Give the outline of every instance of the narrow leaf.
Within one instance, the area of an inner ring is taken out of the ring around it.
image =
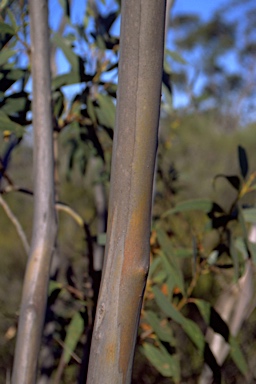
[[[11,8],[7,8],[7,13],[11,23],[12,27],[14,31],[18,31],[18,26],[16,22],[16,20],[14,14],[10,9]]]
[[[178,286],[181,290],[184,295],[185,290],[184,285],[183,276],[180,268],[176,260],[175,253],[174,253],[172,244],[170,239],[167,235],[165,231],[160,228],[157,228],[157,239],[161,248],[162,252],[161,251],[161,256],[164,268],[168,273],[168,275],[172,277],[174,281],[174,284]]]
[[[247,155],[245,150],[242,146],[238,146],[238,151],[239,163],[241,175],[242,175],[244,179],[245,179],[248,173],[248,162]]]
[[[161,320],[157,315],[157,314],[151,311],[145,311],[144,314],[145,319],[150,325],[158,337],[161,341],[169,342],[171,345],[175,345],[175,338],[174,338],[172,330],[168,323],[166,319]]]
[[[176,383],[180,378],[179,364],[176,357],[172,355],[169,354],[163,346],[161,349],[153,345],[148,343],[144,343],[142,347],[142,350],[145,355],[152,365],[156,368],[158,372],[160,372],[162,376],[167,377],[173,377]]]
[[[203,300],[198,299],[194,299],[193,301],[196,305],[206,324],[209,325],[210,321],[211,307],[210,303],[207,302]]]
[[[65,347],[64,348],[64,357],[63,357],[65,364],[68,364],[73,353],[78,343],[83,332],[83,328],[84,324],[81,314],[78,312],[76,312],[73,317],[68,327],[66,337],[64,343]]]
[[[59,33],[55,33],[53,37],[53,41],[63,52],[66,58],[69,62],[71,65],[73,73],[74,72],[79,73],[79,59],[77,55],[74,52],[71,46],[69,41],[61,36]]]
[[[15,35],[15,30],[9,25],[3,22],[0,22],[0,33],[6,34]]]
[[[185,318],[172,304],[162,293],[156,286],[152,288],[155,298],[156,302],[159,307],[166,315],[179,324],[180,324],[183,329],[192,341],[197,347],[202,354],[204,347],[204,337],[199,327],[191,320]]]
[[[239,257],[237,249],[235,246],[235,242],[232,235],[231,234],[230,245],[230,252],[233,263],[234,269],[235,280],[237,283],[239,276]]]
[[[193,199],[195,200],[190,200],[183,202],[179,203],[173,208],[169,210],[163,214],[163,217],[177,213],[187,212],[188,211],[195,210],[199,210],[205,213],[207,213],[211,211],[213,204],[212,200],[206,199]]]
[[[245,208],[247,209],[242,209],[242,211],[245,222],[252,223],[256,223],[256,208]]]
[[[97,122],[97,118],[94,108],[93,103],[90,97],[87,97],[87,111],[89,116],[91,120],[94,124]]]
[[[1,66],[6,63],[9,59],[10,58],[16,54],[16,51],[15,50],[7,49],[3,49],[2,51],[1,49],[0,56],[0,64]]]
[[[185,294],[185,290],[183,276],[181,270],[175,262],[174,258],[169,257],[169,258],[166,257],[164,253],[162,253],[162,259],[164,270],[167,272],[168,276],[172,278],[173,280],[174,286],[178,287],[184,295]]]
[[[107,95],[98,94],[97,96],[97,100],[99,105],[99,107],[95,108],[95,111],[97,115],[99,122],[105,126],[109,127],[114,129],[115,117],[115,106],[111,97]]]
[[[169,49],[165,49],[166,55],[170,56],[172,60],[173,60],[181,64],[187,64],[186,60],[177,52]]]
[[[232,336],[231,335],[229,339],[230,347],[230,355],[232,359],[241,373],[245,376],[248,371],[248,366],[243,354],[236,339]]]
[[[0,111],[0,131],[4,131],[7,130],[13,132],[18,136],[22,135],[23,131],[24,133],[24,128],[20,125],[18,123],[14,123],[3,111]]]

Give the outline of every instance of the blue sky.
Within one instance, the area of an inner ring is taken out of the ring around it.
[[[173,10],[173,14],[182,13],[189,13],[193,12],[199,14],[202,18],[207,19],[211,17],[212,13],[222,6],[229,3],[231,0],[211,0],[207,1],[203,0],[175,0]],[[60,22],[62,14],[62,9],[60,5],[61,0],[50,0],[49,3],[49,14],[50,24],[53,29],[57,28]],[[73,0],[71,17],[73,22],[82,22],[84,15],[85,10],[86,2],[85,0]],[[69,66],[63,54],[59,52],[57,60],[59,64],[59,72],[63,73],[67,71]],[[114,0],[107,0],[106,3],[114,4]],[[119,25],[116,25],[116,34],[118,31]]]
[[[173,9],[171,14],[175,15],[181,13],[194,13],[200,15],[202,19],[206,20],[211,18],[213,13],[226,5],[230,4],[231,0],[175,0]],[[51,26],[54,30],[58,27],[62,14],[62,9],[60,4],[63,0],[49,0],[50,22]],[[71,16],[72,22],[78,23],[82,23],[85,12],[86,0],[72,0]],[[69,65],[60,49],[57,53],[58,73],[65,73],[69,71]],[[229,57],[225,57],[226,63],[230,71],[237,70],[236,66],[237,64],[234,55]],[[176,107],[187,104],[187,100],[175,92],[174,105]],[[68,95],[71,89],[76,89],[82,85],[76,85],[63,90]],[[110,4],[110,11],[112,9],[111,5],[116,4],[114,0],[106,0],[106,4]],[[120,23],[116,23],[114,31],[117,35],[119,31]],[[230,17],[239,17],[237,8]],[[191,74],[193,71],[193,64],[188,62],[188,70],[191,70]],[[171,35],[169,35],[169,39],[167,45],[171,47]],[[199,79],[198,86],[203,82]],[[245,1],[245,7],[246,5],[246,0]]]
[[[229,3],[231,1],[227,0],[176,0],[174,4],[173,12],[176,13],[181,13],[192,12],[200,14],[203,18],[207,19],[210,18],[211,14],[219,8]]]
[[[230,0],[207,0],[209,1],[203,0],[176,0],[174,4],[173,13],[188,12],[194,12],[200,14],[204,18],[209,18],[214,11],[220,7],[230,2]],[[58,0],[49,0],[50,16],[50,22],[53,26],[57,25],[60,19],[61,15],[60,8]],[[73,8],[73,12],[72,17],[73,21],[79,21],[83,17],[86,1],[84,0],[74,0],[72,8]]]

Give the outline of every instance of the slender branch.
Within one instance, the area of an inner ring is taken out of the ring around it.
[[[49,45],[48,10],[47,0],[29,0],[31,43],[31,60],[33,83],[33,123],[34,145],[34,211],[32,241],[24,281],[16,347],[12,380],[12,384],[35,384],[37,379],[37,363],[39,354],[47,301],[49,276],[52,256],[54,251],[57,228],[57,223],[55,210],[54,191],[53,146],[53,135],[50,68]]]
[[[25,251],[28,256],[29,253],[29,244],[24,231],[20,223],[17,218],[12,211],[9,206],[6,202],[2,197],[0,194],[0,203],[6,214],[15,227],[16,230],[20,238],[23,245]]]

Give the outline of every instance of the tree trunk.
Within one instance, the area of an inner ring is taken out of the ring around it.
[[[12,384],[32,384],[36,382],[37,361],[39,352],[45,313],[51,258],[53,253],[56,233],[56,220],[54,200],[53,153],[53,135],[51,101],[50,62],[47,0],[31,0],[29,4],[30,8],[31,32],[32,45],[31,49],[33,86],[33,121],[34,143],[34,211],[32,243],[24,282],[16,348],[12,380]]]
[[[165,0],[122,0],[121,44],[119,68],[119,84],[112,164],[107,240],[102,283],[98,303],[91,350],[87,384],[114,383],[130,383],[131,378],[133,358],[140,312],[149,265],[149,244],[153,178],[158,132],[164,39]]]

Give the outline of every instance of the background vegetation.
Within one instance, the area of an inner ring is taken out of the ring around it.
[[[206,21],[193,14],[180,14],[170,17],[163,83],[162,109],[159,140],[158,165],[155,184],[151,246],[151,266],[141,319],[134,370],[133,383],[198,383],[205,361],[215,369],[215,381],[225,383],[256,382],[254,340],[255,332],[255,294],[251,295],[246,313],[242,315],[243,325],[236,339],[230,336],[225,325],[232,326],[227,318],[225,324],[212,308],[217,305],[219,316],[224,317],[223,307],[218,307],[218,300],[223,296],[227,307],[230,302],[230,289],[244,276],[249,260],[250,270],[254,272],[255,248],[247,236],[251,225],[256,220],[254,186],[256,154],[255,117],[255,40],[256,8],[252,1],[232,1]],[[58,9],[61,14],[60,23],[52,30],[52,80],[54,121],[56,145],[56,192],[60,205],[57,261],[53,266],[39,377],[48,377],[48,382],[73,383],[82,379],[84,374],[81,368],[92,323],[97,289],[94,284],[100,273],[100,267],[93,266],[92,258],[98,248],[103,249],[104,237],[115,107],[117,74],[119,1],[88,2],[82,23],[72,19],[72,3],[62,1]],[[32,205],[32,170],[31,107],[29,14],[26,1],[2,1],[0,24],[0,76],[1,184],[0,247],[1,251],[0,300],[0,383],[8,382],[12,365],[22,283],[26,262],[26,252],[14,226],[4,209],[6,202],[20,223],[29,242],[31,235]],[[208,326],[220,333],[231,346],[231,352],[220,370],[205,344],[205,336]],[[60,66],[60,55],[64,56],[67,69],[64,74]],[[99,214],[98,186],[102,189],[100,199],[104,210]],[[251,286],[256,281],[252,273]],[[239,300],[237,292],[236,307]]]

